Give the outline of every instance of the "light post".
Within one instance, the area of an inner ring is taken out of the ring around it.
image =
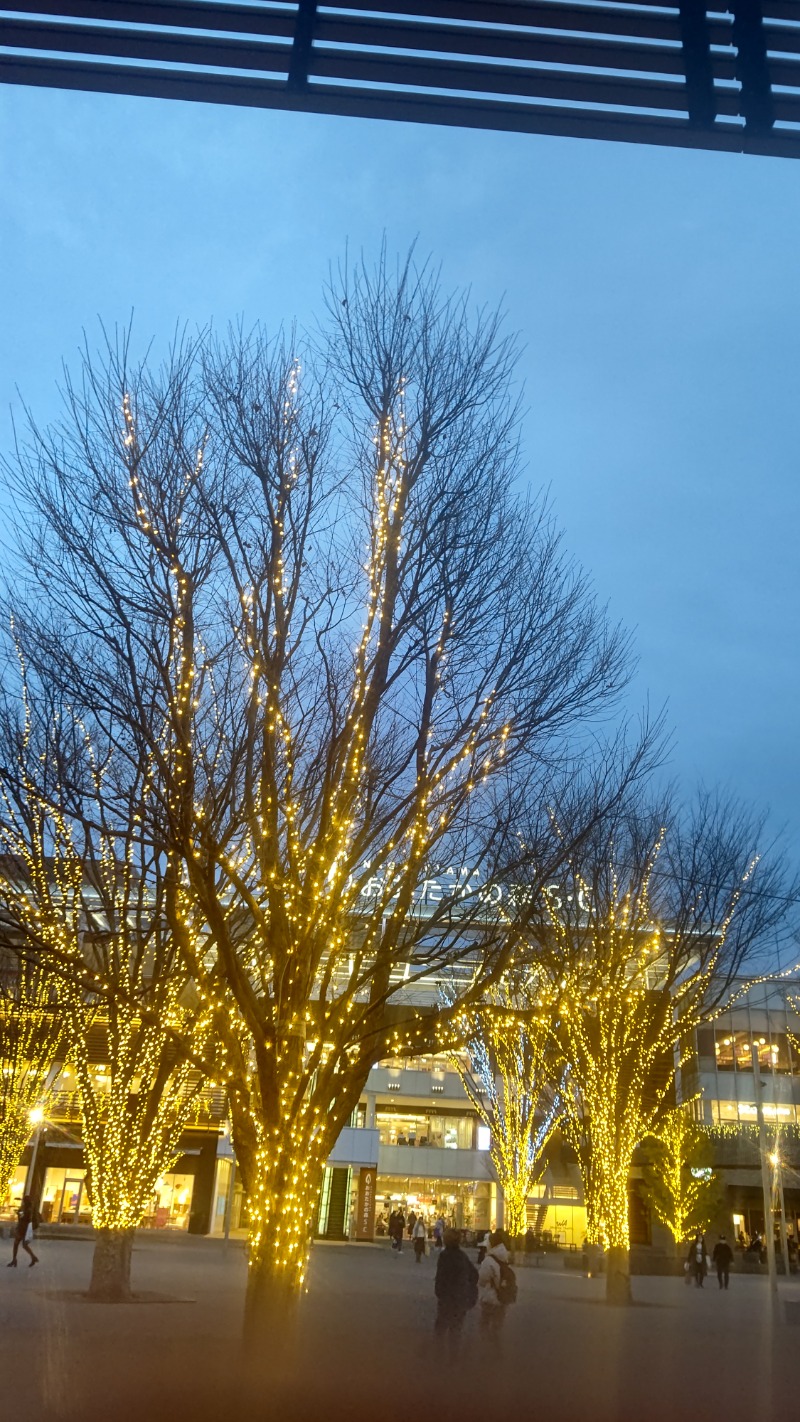
[[[770,1291],[773,1302],[777,1292],[777,1279],[772,1202],[772,1187],[767,1151],[766,1130],[761,1096],[762,1086],[758,1056],[758,1046],[754,1041],[751,1045],[751,1058],[754,1081],[756,1111],[757,1115],[765,1228],[765,1233]]]
[[[779,1208],[779,1222],[781,1249],[784,1267],[785,1277],[789,1278],[789,1257],[785,1213],[785,1202],[782,1173],[782,1164],[777,1139],[777,1129],[776,1132],[775,1150],[770,1156],[770,1161],[773,1167],[773,1177]]]
[[[44,1119],[44,1109],[38,1106],[31,1109],[28,1114],[29,1121],[35,1129],[32,1154],[26,1175],[24,1193],[30,1196],[33,1186],[34,1176]]]

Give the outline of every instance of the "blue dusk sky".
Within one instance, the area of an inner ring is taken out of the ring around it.
[[[413,239],[441,265],[447,285],[471,284],[476,302],[503,303],[524,345],[526,478],[549,489],[570,550],[590,572],[598,595],[633,632],[640,663],[628,704],[667,703],[675,737],[671,769],[683,786],[720,783],[770,811],[800,859],[798,606],[800,295],[800,167],[783,160],[436,128],[7,87],[0,90],[2,347],[0,351],[0,442],[7,451],[18,389],[44,422],[57,412],[61,361],[73,361],[83,330],[134,318],[138,338],[167,338],[178,323],[312,320],[330,261],[350,249],[375,254],[385,229],[391,249],[404,250]]]

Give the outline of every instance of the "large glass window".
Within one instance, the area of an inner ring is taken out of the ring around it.
[[[86,1224],[91,1223],[91,1208],[85,1184],[86,1169],[82,1167],[61,1168],[47,1167],[40,1205],[41,1217],[45,1223]]]
[[[158,1180],[150,1214],[143,1222],[151,1227],[160,1228],[187,1229],[193,1193],[194,1178],[192,1174],[169,1173]]]
[[[752,1072],[752,1047],[757,1047],[760,1069],[788,1073],[800,1067],[800,1053],[794,1051],[786,1033],[733,1031],[729,1029],[716,1029],[714,1036],[714,1046],[717,1070]]]
[[[731,1071],[735,1070],[734,1051],[734,1034],[729,1030],[717,1030],[714,1035],[715,1039],[715,1053],[717,1069],[721,1071]]]
[[[470,1149],[474,1147],[475,1118],[471,1116],[451,1115],[411,1109],[394,1111],[378,1108],[376,1112],[376,1122],[380,1143],[386,1145],[433,1147],[452,1149]]]

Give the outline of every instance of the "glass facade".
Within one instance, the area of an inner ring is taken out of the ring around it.
[[[91,1225],[91,1206],[86,1185],[86,1170],[82,1167],[47,1167],[40,1205],[43,1223]],[[142,1222],[143,1227],[187,1229],[193,1194],[194,1176],[190,1174],[169,1173],[159,1180],[149,1211]]]
[[[782,1074],[800,1074],[800,1050],[787,1032],[764,1032],[752,1033],[745,1030],[715,1029],[713,1033],[713,1045],[716,1070],[722,1072],[752,1072],[752,1048],[757,1048],[759,1069]]]
[[[461,1229],[485,1229],[490,1227],[496,1211],[496,1197],[492,1193],[494,1187],[488,1182],[436,1179],[411,1176],[391,1176],[379,1173],[376,1192],[377,1205],[376,1222],[376,1234],[385,1236],[389,1215],[400,1205],[408,1216],[410,1210],[421,1216],[431,1230],[437,1218],[444,1218],[446,1225]]]
[[[395,1105],[377,1105],[375,1120],[381,1145],[433,1147],[449,1149],[474,1149],[477,1117],[463,1113],[448,1113],[424,1108],[404,1107],[399,1103]]]

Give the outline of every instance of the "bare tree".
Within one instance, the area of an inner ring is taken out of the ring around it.
[[[90,1296],[112,1302],[129,1298],[133,1233],[151,1207],[157,1180],[179,1156],[179,1140],[204,1079],[194,1062],[208,1048],[210,1016],[187,982],[186,967],[169,927],[165,903],[170,887],[164,861],[144,833],[152,787],[149,761],[133,766],[129,756],[122,764],[109,745],[95,742],[69,712],[52,710],[52,687],[41,687],[23,671],[19,683],[20,718],[8,683],[0,723],[0,742],[5,763],[0,784],[0,844],[5,852],[0,879],[0,903],[13,923],[19,956],[17,983],[26,985],[12,997],[10,1023],[16,1054],[29,1063],[19,1071],[41,1077],[44,1041],[52,1060],[54,1029],[43,1030],[47,996],[57,984],[59,1003],[58,1040],[74,1072],[80,1102],[88,1187],[96,1236]],[[97,1042],[104,1042],[104,1062],[96,1061]]]
[[[734,801],[703,792],[689,815],[683,818],[665,806],[652,810],[622,806],[572,858],[565,891],[546,890],[547,913],[532,934],[535,971],[549,973],[549,993],[568,1079],[566,1129],[580,1159],[586,1199],[589,1240],[608,1248],[607,1283],[609,1301],[620,1302],[629,1298],[628,1255],[629,1247],[628,1182],[634,1150],[674,1105],[676,1079],[696,1026],[717,1014],[733,994],[736,975],[786,917],[788,900],[784,859],[771,845],[763,856],[764,823]]]
[[[67,415],[57,431],[33,430],[12,471],[13,490],[37,532],[20,531],[28,583],[19,575],[11,599],[24,656],[126,755],[135,743],[150,755],[163,844],[174,876],[169,921],[222,1043],[235,1142],[250,1211],[248,1328],[282,1328],[303,1279],[325,1160],[376,1059],[426,1045],[500,976],[517,939],[507,888],[524,859],[533,898],[569,847],[550,838],[539,857],[515,833],[521,806],[541,805],[592,751],[592,728],[627,678],[627,642],[595,605],[581,572],[567,559],[545,504],[520,496],[513,345],[494,314],[477,312],[409,260],[393,272],[384,252],[374,271],[343,269],[329,287],[325,331],[301,358],[294,338],[253,333],[178,343],[163,370],[131,366],[124,339],[67,385]],[[437,1005],[442,975],[459,985],[450,1007]]]

